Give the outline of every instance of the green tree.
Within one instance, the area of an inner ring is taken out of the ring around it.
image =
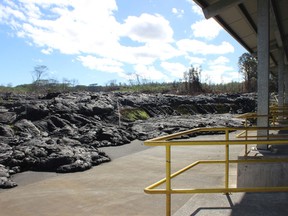
[[[193,94],[198,93],[202,93],[201,78],[201,68],[196,68],[191,65],[191,66],[188,70],[188,88],[189,93]]]
[[[239,58],[238,62],[239,72],[243,74],[244,80],[245,91],[250,92],[255,92],[257,89],[257,57],[254,56],[249,53],[243,53]]]

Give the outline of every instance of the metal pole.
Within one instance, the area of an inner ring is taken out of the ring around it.
[[[245,132],[245,139],[247,142],[248,138],[247,136],[248,136],[247,126],[248,128],[247,118],[246,116],[245,121],[245,129],[246,127]],[[248,146],[246,142],[245,146],[245,156],[249,155],[248,154]]]
[[[166,216],[170,216],[171,214],[171,147],[168,143],[166,146]]]
[[[227,141],[225,148],[226,146],[226,150],[225,153],[226,151],[225,164],[225,188],[228,189],[229,185],[229,142],[228,144],[229,138],[229,131],[227,128],[225,131],[226,143]]]

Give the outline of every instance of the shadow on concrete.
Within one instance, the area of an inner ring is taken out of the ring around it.
[[[228,210],[232,208],[226,207],[204,207],[202,208],[198,208],[195,212],[190,215],[191,216],[197,216],[203,211],[207,211],[207,214],[204,215],[211,214],[209,215],[214,215],[215,210],[216,211],[223,210]],[[210,210],[210,214],[209,212]],[[201,215],[203,215],[202,213]]]
[[[217,211],[233,209],[233,203],[229,194],[226,194],[227,199],[230,206],[231,207],[201,207],[199,208],[189,216],[196,216],[200,214],[200,213],[204,211],[208,213],[209,214],[214,215],[214,212]]]
[[[288,207],[287,209],[288,201],[288,193],[283,193],[277,192],[271,193],[273,192],[269,193],[245,193],[245,194],[239,203],[235,203],[233,207],[232,206],[232,211],[230,216],[244,216],[242,215],[249,216],[284,216],[288,215]]]
[[[226,196],[229,205],[222,206],[223,202],[219,206],[208,207],[210,206],[203,207],[199,207],[189,216],[206,216],[210,215],[233,216],[284,216],[288,215],[288,193],[277,192],[273,193],[243,193],[245,194],[240,196],[237,194],[232,195],[228,194]],[[206,202],[210,202],[207,199]]]

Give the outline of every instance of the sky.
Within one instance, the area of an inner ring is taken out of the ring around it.
[[[129,84],[136,83],[137,78],[142,82],[170,82],[183,80],[183,74],[191,65],[196,68],[201,68],[201,81],[208,83],[225,83],[242,80],[237,64],[239,58],[246,50],[213,19],[206,20],[200,7],[191,0],[39,0],[0,0],[0,85],[14,86],[32,83],[35,79],[33,72],[36,65],[44,65],[48,67],[48,72],[41,78],[55,80],[61,83],[68,80],[75,84],[88,85],[92,84],[105,85],[112,83],[124,83]]]

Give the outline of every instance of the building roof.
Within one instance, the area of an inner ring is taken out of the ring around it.
[[[257,52],[257,0],[194,0],[202,9],[205,16],[208,19],[213,17],[216,21],[250,53],[255,55]],[[286,58],[285,62],[287,65],[288,47],[288,14],[287,10],[288,6],[288,0],[271,0],[270,9],[270,67],[273,68],[277,66],[278,58],[278,48],[283,46]]]

